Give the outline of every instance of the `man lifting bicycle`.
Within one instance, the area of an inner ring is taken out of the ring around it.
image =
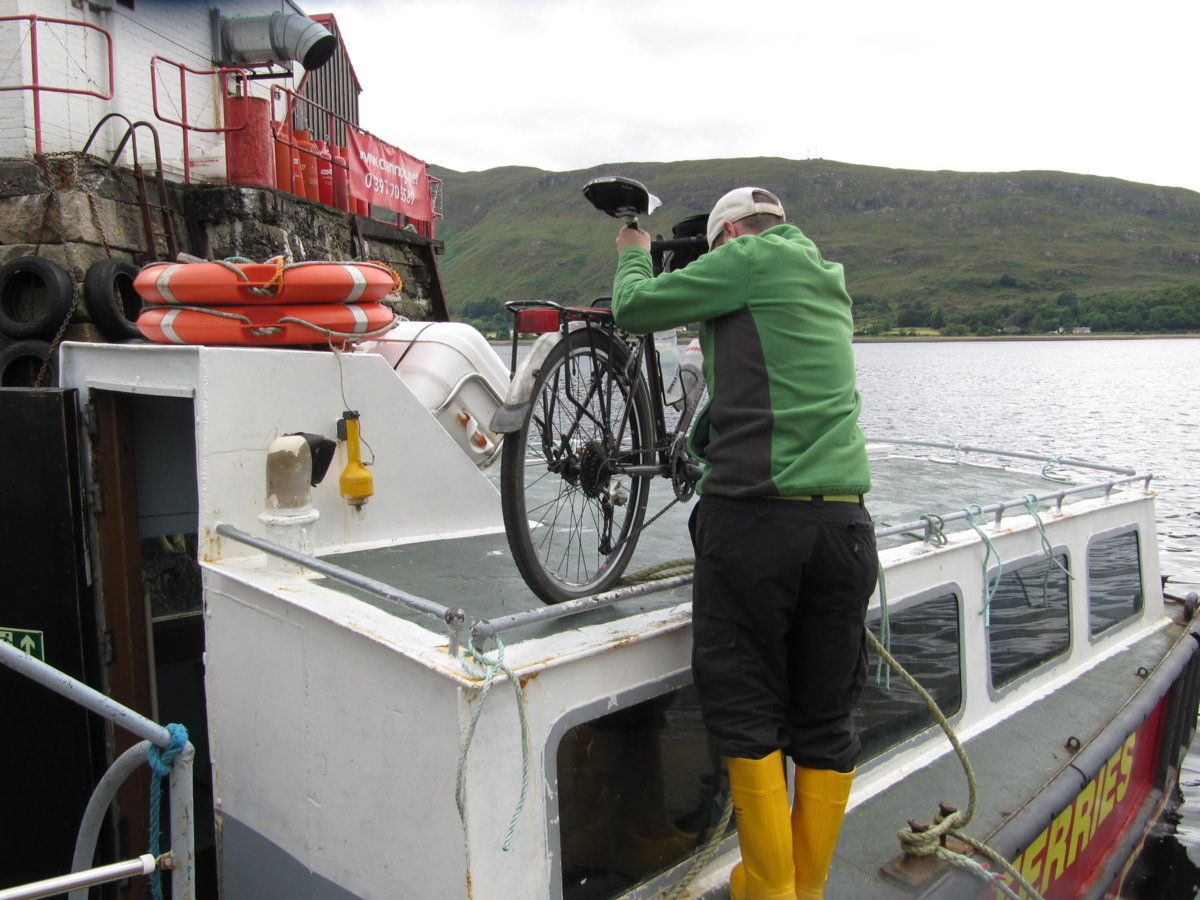
[[[840,264],[825,261],[812,241],[788,223],[778,197],[760,188],[742,187],[720,197],[707,220],[708,253],[679,270],[653,277],[648,232],[626,226],[617,234],[618,260],[612,304],[615,320],[623,329],[644,334],[699,321],[709,402],[692,431],[691,450],[705,468],[689,525],[696,557],[693,603],[693,671],[706,726],[727,761],[743,860],[730,875],[733,898],[821,897],[841,825],[859,746],[851,718],[866,673],[865,612],[878,575],[873,525],[862,500],[870,485],[851,342],[851,303]],[[795,800],[790,815],[782,754],[796,763]]]

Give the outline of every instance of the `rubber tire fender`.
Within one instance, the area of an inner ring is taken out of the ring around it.
[[[74,285],[71,275],[61,266],[47,259],[33,256],[24,256],[12,260],[0,267],[0,332],[17,339],[52,337],[70,311],[74,295]]]
[[[133,280],[141,269],[127,260],[116,258],[106,258],[96,262],[86,272],[83,285],[84,299],[90,318],[103,335],[111,341],[120,342],[144,337],[134,324],[145,304],[133,285]]]
[[[50,342],[39,340],[12,341],[0,348],[0,387],[31,387],[51,347]],[[56,353],[51,360],[42,387],[56,386],[58,379],[58,362]]]

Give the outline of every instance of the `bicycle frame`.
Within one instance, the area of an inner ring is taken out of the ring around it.
[[[607,299],[587,306],[570,307],[549,301],[518,301],[504,304],[514,315],[512,346],[512,381],[504,403],[492,418],[492,431],[504,435],[501,495],[506,531],[515,563],[531,589],[545,602],[556,603],[605,590],[621,577],[637,545],[638,534],[663,513],[644,520],[652,476],[668,479],[675,497],[662,509],[691,498],[703,471],[688,452],[685,438],[699,395],[697,381],[684,395],[683,414],[669,430],[662,366],[653,334],[631,334],[617,328]],[[706,246],[702,235],[652,243],[650,250],[655,274],[695,258]],[[521,334],[540,334],[519,369],[515,363]]]
[[[653,334],[638,335],[631,349],[631,357],[626,375],[630,376],[631,392],[636,391],[641,381],[631,374],[639,372],[644,376],[652,412],[653,440],[650,444],[659,460],[655,465],[632,465],[617,463],[616,468],[622,474],[634,476],[670,475],[669,454],[672,442],[680,430],[667,431],[661,367],[653,346]],[[516,377],[516,360],[519,335],[523,333],[548,333],[549,316],[521,316],[525,313],[554,313],[555,330],[564,340],[575,323],[581,323],[584,330],[602,330],[609,339],[619,339],[611,311],[604,307],[568,307],[549,301],[513,301],[505,304],[514,314],[514,326],[512,338],[512,374]],[[620,445],[627,427],[631,405],[627,403],[616,432],[616,446]],[[613,360],[609,357],[607,365],[611,383]],[[566,375],[569,396],[570,371]],[[591,398],[591,387],[585,401]],[[573,431],[564,437],[570,440]]]

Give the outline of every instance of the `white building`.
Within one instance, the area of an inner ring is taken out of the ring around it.
[[[27,157],[39,150],[51,153],[80,151],[97,123],[109,112],[152,123],[160,134],[165,172],[183,174],[183,128],[165,120],[186,121],[191,129],[222,126],[221,82],[215,74],[185,74],[181,85],[181,65],[200,73],[214,70],[214,27],[208,3],[117,0],[0,0],[0,157]],[[220,133],[191,131],[189,147],[194,175],[224,177],[224,139]],[[286,0],[220,0],[215,10],[225,19],[283,14],[305,15],[299,6]],[[127,127],[114,118],[98,137],[90,151],[101,156],[111,156]],[[249,82],[251,94],[269,97],[271,83],[294,89],[305,72],[298,62],[289,77]],[[153,163],[152,142],[139,134],[138,150],[143,164]],[[27,88],[37,82],[47,89],[36,91]],[[127,147],[123,161],[132,163]]]

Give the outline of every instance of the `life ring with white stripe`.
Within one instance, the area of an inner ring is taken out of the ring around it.
[[[167,344],[253,346],[300,346],[332,344],[339,347],[381,335],[394,326],[397,318],[391,309],[377,302],[356,304],[311,304],[295,306],[225,306],[221,307],[157,306],[145,308],[136,321],[138,329],[151,342]]]
[[[400,289],[402,282],[398,274],[386,265],[374,262],[311,261],[287,264],[281,257],[266,263],[235,263],[226,261],[156,262],[145,266],[134,280],[134,288],[147,303],[158,304],[220,306],[260,304],[275,306],[303,304],[370,302],[377,301]]]

